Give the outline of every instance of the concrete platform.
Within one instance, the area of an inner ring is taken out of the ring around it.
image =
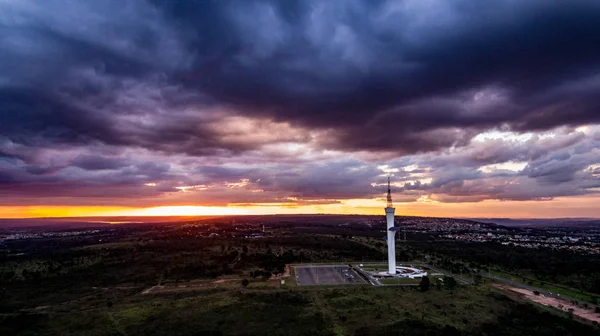
[[[319,265],[312,266],[307,265],[307,266],[295,266],[295,272],[297,284],[301,286],[322,285],[336,285],[359,284],[366,284],[368,283],[353,270],[346,266],[335,266]]]

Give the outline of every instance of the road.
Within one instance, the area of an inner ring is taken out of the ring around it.
[[[375,286],[379,286],[383,285],[379,282],[379,280],[373,277],[367,272],[363,271],[361,268],[352,266],[352,268],[355,272],[368,281],[371,285]]]
[[[550,292],[543,289],[531,286],[521,283],[505,278],[491,275],[481,274],[483,277],[497,281],[509,284],[515,287],[526,289],[532,291],[538,291],[539,293],[544,295],[567,300],[575,300],[575,299]]]
[[[550,296],[546,296],[542,294],[536,295],[530,290],[522,288],[513,287],[506,285],[494,284],[493,286],[498,288],[516,293],[522,297],[545,306],[549,306],[568,313],[570,312],[574,315],[594,323],[600,323],[600,316],[588,307],[582,307],[572,301],[567,300]]]

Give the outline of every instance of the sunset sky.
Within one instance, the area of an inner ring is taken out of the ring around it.
[[[600,1],[505,0],[497,1],[428,0],[383,1],[202,1],[130,0],[75,1],[59,0],[0,0],[0,217],[26,217],[312,213],[383,214],[388,175],[398,215],[473,217],[600,217]]]

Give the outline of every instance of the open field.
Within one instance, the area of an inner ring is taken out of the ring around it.
[[[388,279],[390,286],[356,286],[351,279],[364,284],[363,278],[350,271],[354,278],[346,277],[344,272],[349,266],[363,264],[364,268],[386,270],[387,264],[380,261],[384,256],[385,248],[379,240],[368,237],[377,230],[364,225],[352,229],[329,226],[307,226],[304,217],[298,227],[285,223],[274,222],[264,238],[244,239],[245,232],[256,231],[256,227],[246,223],[235,226],[229,224],[112,228],[84,235],[6,241],[0,248],[0,335],[266,335],[409,335],[413,334],[442,335],[527,335],[547,334],[568,335],[598,335],[598,330],[551,308],[545,308],[488,286],[438,286],[437,277],[430,277],[431,285],[424,293],[414,287],[421,279]],[[398,264],[422,267],[418,260],[433,260],[406,243],[398,247]],[[461,275],[464,270],[438,256],[434,265]],[[260,229],[267,218],[260,217]]]
[[[49,335],[226,335],[384,335],[412,334],[425,335],[525,335],[553,334],[558,335],[594,335],[599,331],[591,326],[540,310],[531,305],[517,302],[484,287],[465,287],[451,291],[433,290],[423,293],[406,287],[390,286],[373,287],[369,286],[319,287],[308,286],[289,289],[216,288],[185,292],[161,293],[154,295],[141,295],[137,292],[122,292],[104,291],[85,300],[16,315],[0,315],[0,334],[15,336],[40,334]],[[114,304],[109,307],[105,304],[108,297]]]

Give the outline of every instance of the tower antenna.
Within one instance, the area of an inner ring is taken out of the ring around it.
[[[393,208],[392,198],[391,193],[390,181],[390,177],[388,175],[388,182],[387,199],[387,207],[389,208]]]

